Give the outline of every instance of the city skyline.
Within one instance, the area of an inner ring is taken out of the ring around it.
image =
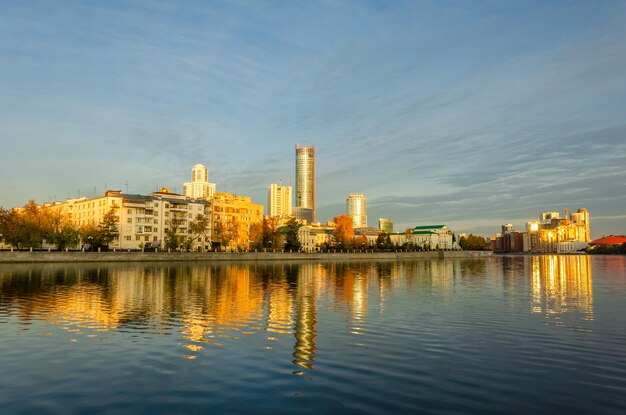
[[[586,207],[592,213],[592,236],[626,232],[626,125],[623,119],[626,91],[625,4],[614,2],[529,2],[464,4],[400,2],[365,2],[248,5],[229,3],[142,4],[10,3],[4,6],[0,22],[0,142],[1,207],[21,206],[31,198],[42,204],[56,194],[56,199],[104,193],[106,187],[145,194],[166,185],[182,193],[181,183],[189,180],[189,166],[203,162],[221,191],[248,195],[258,203],[266,199],[267,186],[281,177],[293,178],[293,142],[302,142],[317,146],[317,220],[324,221],[344,211],[346,193],[367,193],[369,218],[391,217],[397,229],[428,223],[445,223],[458,232],[493,234],[502,223],[512,223],[519,229],[539,211],[561,211],[566,207]],[[284,183],[295,187],[295,178]]]

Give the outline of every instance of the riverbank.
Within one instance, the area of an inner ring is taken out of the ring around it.
[[[209,252],[73,252],[12,252],[0,252],[0,263],[53,263],[76,262],[183,262],[215,261],[224,262],[243,261],[324,261],[328,260],[347,261],[407,260],[416,259],[429,259],[462,258],[489,256],[491,252],[455,251],[401,252],[352,252],[330,253],[281,253],[259,252],[237,253]]]

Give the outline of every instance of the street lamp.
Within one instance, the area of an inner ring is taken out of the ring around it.
[[[92,250],[93,252],[93,246],[92,242],[93,240],[93,236],[89,235],[87,238],[89,242],[91,252]]]

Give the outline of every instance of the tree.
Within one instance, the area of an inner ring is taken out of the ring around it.
[[[391,249],[393,246],[391,240],[390,235],[384,232],[381,232],[378,236],[376,240],[376,248],[380,250],[382,250]]]
[[[0,207],[0,234],[2,235],[1,240],[10,245],[16,248],[19,248],[20,240],[20,229],[23,225],[22,219],[15,209],[8,210]]]
[[[462,236],[459,240],[459,246],[464,250],[484,250],[487,244],[486,239],[482,237],[471,234],[466,237]]]
[[[351,217],[347,215],[341,215],[333,219],[335,226],[333,232],[333,236],[338,246],[347,248],[351,246],[353,242],[354,236],[353,222]]]
[[[202,214],[198,214],[194,220],[190,222],[189,227],[189,231],[192,235],[196,236],[190,240],[190,245],[194,240],[199,238],[202,236],[206,239],[206,233],[210,225],[210,217]]]
[[[184,214],[176,212],[171,212],[172,214],[168,221],[168,228],[165,232],[165,248],[175,250],[179,248],[184,241],[182,237],[178,235],[180,227],[184,224],[185,220]]]
[[[102,220],[98,226],[97,237],[97,246],[108,246],[111,242],[119,237],[119,230],[118,225],[119,219],[114,208],[112,208],[104,215]]]
[[[291,218],[287,223],[284,230],[285,234],[285,250],[292,250],[299,251],[301,247],[301,243],[298,237],[298,231],[301,226],[295,218]]]

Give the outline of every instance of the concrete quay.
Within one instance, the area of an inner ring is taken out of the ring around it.
[[[31,252],[17,251],[2,251],[0,255],[0,263],[80,263],[113,262],[228,262],[245,261],[249,262],[264,261],[369,261],[390,260],[394,261],[428,259],[463,258],[491,256],[491,252],[456,251],[400,252],[348,252],[332,253],[328,252],[320,253],[259,252],[230,253],[218,252],[128,252],[124,251],[110,252],[79,252],[35,251]]]

